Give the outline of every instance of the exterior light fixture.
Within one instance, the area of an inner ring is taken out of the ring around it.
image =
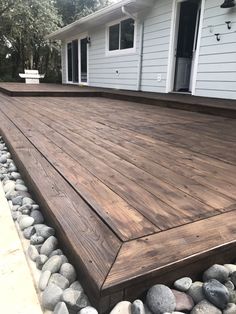
[[[224,0],[224,3],[219,7],[224,8],[230,8],[235,6],[235,1],[233,0]]]
[[[91,43],[91,39],[88,35],[86,38],[87,42],[87,44],[90,44]]]

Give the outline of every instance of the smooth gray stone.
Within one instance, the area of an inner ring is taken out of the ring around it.
[[[69,312],[65,303],[63,302],[59,302],[56,306],[53,312],[53,314],[69,314]]]
[[[210,303],[206,300],[203,300],[196,305],[195,306],[191,312],[191,314],[222,314],[221,310],[220,310],[212,304]]]
[[[65,263],[61,266],[60,270],[60,274],[64,276],[66,278],[67,278],[70,284],[75,281],[77,276],[76,273],[74,266],[69,263]]]
[[[187,294],[191,296],[193,299],[195,303],[196,304],[200,302],[205,299],[205,297],[203,291],[203,283],[199,281],[197,281],[192,284],[187,292]]]
[[[39,205],[36,204],[32,204],[32,210],[39,210],[40,206],[39,208]]]
[[[25,210],[22,210],[22,214],[29,215],[30,215],[30,213],[31,211],[27,209],[23,209]]]
[[[3,189],[5,193],[5,194],[9,194],[15,191],[15,189],[16,185],[14,181],[8,180],[4,186]]]
[[[221,283],[217,280],[216,279],[212,279],[203,284],[203,291],[206,297],[206,299],[217,307],[223,310],[224,309],[225,309],[229,301],[229,292],[227,288]]]
[[[236,291],[234,290],[228,289],[229,293],[229,303],[235,303],[236,305]]]
[[[15,197],[18,196],[18,192],[14,190],[15,191],[10,191],[5,194],[5,197],[8,199],[6,200],[11,200]]]
[[[50,236],[44,243],[41,249],[40,253],[48,256],[50,255],[52,251],[53,251],[57,248],[58,244],[58,240],[53,236]],[[36,230],[37,234],[39,233]]]
[[[62,260],[61,256],[60,256],[56,255],[58,256],[53,256],[47,260],[47,262],[43,265],[42,269],[43,271],[48,270],[52,272],[50,273],[54,273],[58,272],[62,264]]]
[[[32,206],[30,205],[23,205],[19,207],[19,211],[23,212],[23,210],[31,210],[32,208]]]
[[[61,300],[62,293],[63,293],[62,289],[55,285],[51,284],[46,287],[42,294],[42,305],[44,309],[47,309],[53,311],[58,302]]]
[[[18,211],[19,215],[17,219],[18,224],[23,218],[28,217],[27,215],[23,215],[22,213]]]
[[[21,178],[21,177],[20,173],[16,172],[12,172],[11,174],[12,178],[16,180]]]
[[[36,232],[36,231],[34,227],[35,226],[31,226],[29,227],[24,229],[23,234],[25,238],[29,240],[33,234],[34,235]]]
[[[37,235],[38,234],[33,234],[30,239],[30,244],[34,245],[41,244],[46,240],[42,237]]]
[[[229,273],[230,276],[233,272],[236,272],[236,265],[234,264],[224,264],[223,266],[228,269]]]
[[[77,290],[81,292],[83,292],[84,291],[82,285],[77,281],[73,282],[70,286],[70,288],[74,289],[72,290]]]
[[[24,218],[20,219],[19,224],[20,229],[23,230],[28,227],[32,226],[34,223],[34,219],[32,217],[26,216],[28,217],[22,217]]]
[[[88,306],[84,308],[79,311],[79,314],[98,314],[98,311],[94,308],[90,306]]]
[[[63,255],[63,253],[61,249],[57,249],[53,251],[49,256],[50,257],[57,255]]]
[[[44,218],[40,211],[36,210],[34,210],[32,211],[30,216],[34,218],[35,222],[35,224],[40,224],[44,222]],[[27,205],[30,206],[32,205]],[[27,206],[26,204],[25,206]]]
[[[226,308],[223,312],[223,314],[236,314],[236,304],[232,303],[228,303],[227,307]]]
[[[80,296],[77,301],[77,306],[78,306],[80,310],[90,305],[90,303],[87,296],[82,292]]]
[[[13,220],[15,221],[21,216],[23,215],[21,213],[17,211],[18,212],[13,212],[11,213],[12,215]]]
[[[69,282],[65,277],[58,273],[53,273],[50,278],[49,283],[55,284],[61,288],[63,290],[64,290],[69,287]]]
[[[13,198],[12,199],[12,204],[15,205],[20,205],[21,207],[22,204],[23,196],[19,195]]]
[[[14,165],[10,165],[10,167],[8,169],[9,172],[12,173],[17,171],[17,167]]]
[[[28,254],[29,256],[32,261],[36,261],[36,259],[39,255],[39,254],[36,248],[32,245],[31,244],[28,248]]]
[[[36,202],[32,199],[28,197],[24,197],[22,203],[24,205],[34,205],[35,203]]]
[[[151,311],[155,314],[162,314],[166,312],[172,312],[174,311],[176,306],[175,297],[170,288],[164,285],[158,284],[150,288],[147,293],[146,302]]]
[[[12,205],[12,211],[18,211],[18,210],[20,206],[18,205]]]
[[[47,262],[48,258],[46,255],[44,255],[40,254],[36,259],[36,267],[41,270],[44,264]]]
[[[7,163],[7,156],[6,155],[2,155],[1,157],[0,155],[0,163],[3,164]]]
[[[63,293],[62,297],[62,301],[64,301],[70,309],[75,310],[73,311],[78,311],[82,308],[77,304],[79,301],[80,296],[81,298],[82,292],[68,288]]]
[[[184,292],[183,292],[176,290],[172,289],[172,291],[175,297],[176,305],[175,310],[180,312],[182,311],[186,311],[188,312],[192,310],[194,306],[194,302],[191,296],[190,296]]]
[[[36,230],[37,235],[42,236],[46,239],[47,239],[52,236],[54,236],[55,232],[56,231],[52,228],[45,225],[41,225],[41,227],[37,227]],[[56,249],[52,250],[53,251]]]
[[[38,250],[38,251],[40,255],[40,250],[42,246],[42,244],[37,244],[35,245],[34,245],[37,250]]]
[[[17,179],[16,182],[16,184],[20,184],[25,185],[25,182],[21,179]]]
[[[61,255],[62,260],[62,264],[67,263],[68,263],[68,259],[65,255]]]
[[[189,289],[192,284],[192,279],[188,277],[184,277],[179,279],[174,282],[174,287],[178,290],[184,292],[185,292]]]
[[[41,272],[40,279],[39,277],[39,282],[38,286],[41,291],[45,290],[48,284],[51,274],[51,272],[49,271],[44,271],[46,272]]]
[[[28,192],[28,189],[25,185],[21,184],[16,184],[15,186],[15,190],[18,191]]]
[[[204,282],[208,281],[212,279],[215,279],[222,283],[226,283],[224,282],[228,281],[229,275],[229,270],[225,267],[221,265],[217,264],[215,264],[206,270],[203,275],[203,280]]]
[[[228,280],[230,281],[228,281],[224,284],[226,288],[230,290],[234,290],[235,287],[232,281]]]
[[[145,314],[145,310],[143,302],[140,300],[135,300],[131,306],[131,313],[134,314]]]

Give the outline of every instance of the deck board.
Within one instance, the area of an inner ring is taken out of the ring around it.
[[[26,178],[30,182],[32,190],[45,207],[45,211],[57,229],[60,239],[67,244],[69,253],[76,263],[77,268],[82,270],[81,276],[89,278],[86,289],[92,300],[103,312],[125,296],[129,298],[137,297],[151,284],[164,277],[165,272],[169,271],[173,279],[175,274],[180,274],[189,262],[196,271],[208,263],[212,257],[219,258],[218,250],[228,252],[236,248],[236,231],[234,224],[236,213],[236,141],[234,137],[236,129],[236,120],[220,117],[122,101],[100,98],[52,98],[8,97],[0,94],[0,131],[4,136]],[[205,261],[197,266],[197,261]],[[36,167],[41,169],[40,174]]]

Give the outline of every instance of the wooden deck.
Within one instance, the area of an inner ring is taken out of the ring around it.
[[[150,285],[159,282],[170,283],[181,275],[192,275],[198,273],[214,262],[230,261],[235,256],[236,248],[236,120],[232,119],[129,102],[100,98],[51,98],[11,97],[0,95],[0,132],[8,144],[19,167],[49,220],[55,227],[67,253],[76,265],[80,278],[84,280],[87,291],[93,303],[104,313],[117,302],[123,299],[133,299],[141,296]]]
[[[43,83],[34,85],[21,83],[0,83],[0,91],[1,91],[9,96],[16,97],[101,97],[105,98],[129,101],[133,102],[177,109],[203,113],[232,118],[236,118],[236,100],[213,98],[194,96],[189,94],[173,93],[158,93],[110,89],[72,85],[48,84]]]

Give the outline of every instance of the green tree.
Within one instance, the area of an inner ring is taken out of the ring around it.
[[[61,24],[61,20],[56,8],[53,0],[4,0],[0,0],[0,44],[1,64],[4,64],[4,60],[11,64],[12,77],[17,77],[19,70],[22,71],[26,68],[32,68],[41,69],[47,72],[46,64],[51,55],[55,55],[55,48],[50,48],[45,40],[45,36],[49,33],[57,29]]]

